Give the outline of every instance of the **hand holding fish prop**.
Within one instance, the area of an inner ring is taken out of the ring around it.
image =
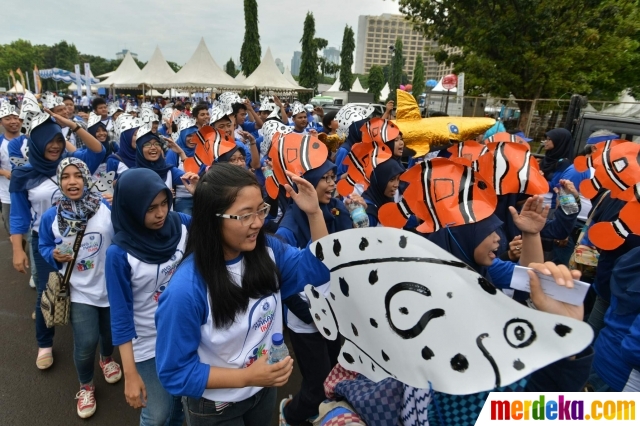
[[[525,307],[509,298],[461,261],[421,236],[397,229],[378,227],[354,229],[333,234],[311,244],[310,249],[331,271],[331,282],[325,294],[309,285],[305,290],[311,305],[311,314],[320,333],[329,340],[338,339],[341,334],[345,341],[340,351],[339,362],[345,368],[359,373],[376,382],[390,376],[410,386],[458,395],[470,394],[489,390],[515,382],[549,364],[580,352],[592,342],[593,332],[589,325],[567,312],[567,316],[554,315]],[[540,309],[546,308],[561,313],[560,307],[535,294]]]
[[[195,133],[196,139],[196,149],[193,157],[189,157],[184,163],[184,168],[186,172],[198,173],[204,163],[205,166],[210,166],[221,156],[236,148],[236,142],[229,136],[216,131],[213,127],[207,125],[201,127],[199,131]]]

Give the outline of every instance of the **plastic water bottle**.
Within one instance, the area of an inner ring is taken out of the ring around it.
[[[349,202],[346,206],[350,214],[352,220],[356,228],[364,228],[369,227],[369,221],[368,216],[365,209],[359,204],[354,202]]]
[[[265,178],[268,178],[272,176],[273,175],[273,171],[271,166],[270,166],[267,165],[263,167],[263,174]]]
[[[565,214],[569,215],[574,214],[579,212],[579,207],[573,194],[567,191],[561,186],[559,186],[558,197],[558,202]]]
[[[64,243],[62,239],[57,237],[54,241],[59,252],[63,255],[72,255],[73,253],[73,249],[70,243]]]
[[[272,336],[272,345],[268,355],[268,364],[274,364],[279,362],[285,359],[289,354],[288,348],[284,343],[284,339],[282,333],[274,333]]]

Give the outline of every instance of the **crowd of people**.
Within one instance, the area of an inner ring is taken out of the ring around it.
[[[47,93],[38,98],[28,92],[18,105],[7,101],[0,104],[0,198],[5,229],[11,238],[14,269],[27,275],[37,294],[34,315],[38,370],[53,366],[55,327],[46,327],[40,303],[50,274],[73,268],[70,278],[70,319],[74,342],[73,360],[78,374],[77,415],[86,419],[96,412],[94,365],[96,352],[106,383],[125,382],[125,399],[134,408],[141,408],[140,425],[250,425],[267,425],[279,406],[281,425],[393,424],[465,424],[465,416],[477,416],[487,393],[459,396],[408,387],[391,378],[379,383],[402,390],[379,402],[378,384],[338,363],[341,340],[326,340],[315,324],[304,289],[306,285],[322,286],[330,281],[330,273],[310,244],[328,235],[359,227],[400,226],[449,252],[515,302],[548,313],[589,322],[595,333],[592,345],[543,368],[501,391],[640,391],[640,302],[638,298],[640,238],[626,227],[619,232],[623,242],[614,248],[598,248],[589,231],[611,222],[621,224],[620,212],[638,196],[626,197],[601,180],[595,194],[581,190],[595,177],[603,151],[632,144],[603,129],[592,135],[574,165],[571,133],[564,129],[549,129],[544,142],[545,154],[537,165],[524,134],[500,132],[499,125],[478,132],[474,141],[453,140],[419,155],[404,144],[401,122],[391,123],[392,101],[381,117],[373,109],[325,111],[296,101],[287,104],[274,95],[254,103],[234,93],[222,93],[212,102],[140,103],[124,98],[110,102],[97,96],[82,116],[73,98]],[[267,362],[273,334],[286,332],[303,379],[298,393],[278,402],[275,388],[286,384],[294,368],[291,356],[272,365]],[[552,299],[543,292],[536,272],[570,288],[577,278],[592,284],[583,305],[578,306]],[[530,293],[509,288],[517,265],[529,266]],[[640,180],[638,158],[628,154],[629,174],[624,176],[629,194]],[[370,406],[387,407],[383,417],[369,417]],[[443,403],[452,398],[478,401],[460,405]],[[509,144],[518,145],[510,154],[498,157]],[[484,166],[490,156],[491,166],[505,160],[506,168]],[[425,405],[425,410],[411,409],[410,400]],[[564,208],[569,194],[578,208]],[[79,238],[79,252],[65,251]],[[516,154],[530,161],[515,165]],[[362,208],[367,220],[352,213]],[[122,365],[113,357],[117,346]]]

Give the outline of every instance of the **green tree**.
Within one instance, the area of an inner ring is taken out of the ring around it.
[[[167,61],[167,64],[171,67],[174,72],[179,72],[182,67],[176,63],[171,61]]]
[[[403,68],[404,64],[403,51],[403,45],[402,40],[399,36],[396,40],[394,48],[394,53],[393,57],[391,61],[391,67],[389,80],[390,94],[390,99],[396,100],[396,91],[403,82]]]
[[[251,75],[261,62],[261,53],[260,38],[258,28],[258,8],[256,0],[244,0],[245,32],[244,39],[240,54],[240,62],[242,67],[243,73],[247,76]]]
[[[315,21],[312,13],[308,12],[305,19],[302,37],[300,41],[302,45],[302,53],[300,70],[299,75],[299,84],[304,87],[316,90],[318,82],[318,67],[317,42],[315,38]],[[300,97],[301,101],[305,102],[313,95],[308,93],[301,93]]]
[[[355,38],[353,30],[348,24],[344,29],[341,52],[340,83],[340,91],[349,91],[353,85],[354,79],[351,70],[354,62],[353,55],[355,48]]]
[[[418,54],[414,68],[412,86],[413,86],[412,93],[417,103],[419,97],[422,93],[425,87],[425,72],[422,54]]]
[[[370,68],[369,73],[368,79],[369,89],[368,91],[374,95],[374,102],[380,102],[381,91],[385,85],[385,79],[382,67],[375,65]]]
[[[489,93],[495,96],[513,96],[518,99],[551,98],[573,93],[587,95],[616,96],[622,89],[640,87],[640,74],[634,71],[640,63],[640,11],[636,0],[496,0],[480,5],[475,0],[398,0],[402,11],[427,38],[435,40],[439,46],[455,46],[462,49],[461,53],[452,53],[442,49],[434,55],[438,62],[454,65],[455,72],[465,72],[476,92]],[[519,101],[522,119],[529,116],[531,103]]]
[[[237,69],[236,71],[236,66],[232,58],[231,57],[227,63],[226,62],[225,69],[226,73],[231,76],[235,78],[238,74]]]

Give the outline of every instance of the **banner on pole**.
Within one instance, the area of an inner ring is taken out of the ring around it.
[[[86,83],[87,82],[86,86],[87,96],[90,97],[92,96],[92,91],[90,81],[91,83],[92,77],[89,63],[84,63],[85,79]]]
[[[77,84],[77,95],[82,98],[82,84],[80,70],[80,65],[75,63],[76,86]]]

